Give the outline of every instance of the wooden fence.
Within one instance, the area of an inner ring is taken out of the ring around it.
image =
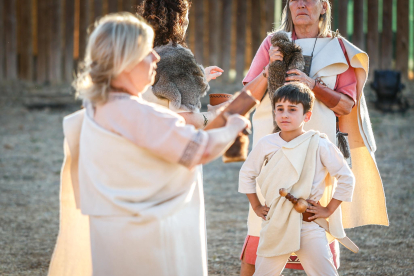
[[[84,53],[87,37],[87,28],[97,18],[108,13],[120,11],[136,12],[136,6],[143,0],[0,0],[0,41],[0,81],[18,80],[33,81],[40,83],[59,83],[72,81],[77,64]],[[279,22],[283,6],[286,0],[192,0],[187,40],[198,61],[204,65],[218,65],[224,69],[225,73],[221,79],[226,83],[240,81],[248,68],[256,51],[267,34],[275,27],[273,22]],[[341,34],[369,53],[371,73],[376,68],[401,70],[405,79],[413,79],[412,51],[413,45],[413,0],[331,0],[333,8],[333,29],[339,29]]]

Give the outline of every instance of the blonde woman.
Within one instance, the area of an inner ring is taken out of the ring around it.
[[[140,19],[128,13],[107,15],[100,20],[89,37],[84,66],[75,83],[79,98],[84,100],[85,109],[68,116],[64,119],[65,145],[65,162],[62,170],[61,217],[61,228],[53,258],[50,266],[49,275],[123,275],[207,275],[206,241],[200,173],[197,166],[215,159],[233,142],[238,133],[248,126],[249,122],[241,116],[231,114],[225,127],[206,132],[185,124],[184,119],[173,112],[142,100],[141,93],[154,82],[156,64],[160,59],[152,48],[154,34],[152,29]]]
[[[342,132],[348,133],[349,137],[353,172],[356,178],[356,183],[353,202],[343,204],[342,209],[344,227],[349,228],[369,224],[388,225],[388,220],[382,183],[376,164],[374,154],[376,147],[363,92],[364,87],[368,74],[368,56],[344,38],[331,31],[331,8],[328,0],[291,0],[286,2],[283,12],[280,31],[286,32],[291,40],[302,47],[308,69],[306,73],[298,70],[291,70],[286,72],[292,76],[287,77],[286,81],[297,81],[307,85],[314,93],[316,98],[311,121],[305,124],[305,130],[313,129],[327,134],[330,140],[335,142],[337,128]],[[256,110],[253,117],[253,147],[263,137],[272,132],[273,124],[272,110],[269,97],[264,97],[267,87],[268,64],[276,60],[282,60],[283,56],[277,47],[272,47],[270,34],[262,43],[255,56],[248,73],[243,81],[245,88],[251,90],[257,99],[262,100],[261,104]],[[255,270],[256,253],[258,244],[262,220],[256,216],[250,205],[248,220],[248,233],[240,257],[242,261],[241,275],[252,275]],[[339,253],[337,243],[331,243],[335,266],[339,267]],[[294,255],[286,267],[291,268],[301,269],[299,260]],[[335,190],[335,185],[331,177],[327,177],[326,185]],[[328,198],[324,196],[321,201],[322,206],[326,206]],[[257,188],[259,197],[263,201],[259,188]],[[370,196],[366,197],[368,192]]]

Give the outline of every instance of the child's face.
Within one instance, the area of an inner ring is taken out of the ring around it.
[[[309,121],[311,117],[311,110],[304,114],[304,108],[301,103],[297,104],[292,103],[288,101],[282,102],[275,102],[275,116],[276,122],[282,131],[294,131],[302,128],[305,122]]]

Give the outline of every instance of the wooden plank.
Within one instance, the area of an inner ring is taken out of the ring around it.
[[[251,14],[251,26],[252,46],[252,51],[254,56],[255,54],[259,48],[262,42],[261,31],[261,19],[260,21],[261,16],[261,12],[260,1],[254,0],[250,0],[251,2],[251,9],[252,7]]]
[[[37,46],[38,50],[37,61],[36,78],[37,82],[42,83],[48,80],[48,56],[49,34],[48,30],[50,26],[48,22],[48,0],[38,0],[38,4],[37,19],[38,23],[37,26],[37,38],[38,42]]]
[[[61,22],[62,12],[62,0],[56,0],[50,1],[49,8],[49,22],[53,22],[53,24],[50,24],[49,29],[50,34],[49,53],[50,57],[48,61],[49,65],[49,80],[53,83],[60,83],[62,79],[62,26]]]
[[[359,1],[354,1],[354,6],[353,31],[352,42],[358,47],[362,49],[364,49],[364,35],[363,31],[364,17],[363,10],[364,4],[364,0],[357,0]]]
[[[4,78],[4,74],[5,70],[4,68],[5,54],[5,50],[4,31],[4,3],[5,1],[4,0],[0,0],[0,80],[1,82]]]
[[[138,7],[142,4],[143,0],[135,0],[135,8],[134,12],[136,13],[138,9]]]
[[[393,1],[383,1],[383,17],[382,32],[381,55],[381,69],[392,69],[392,60],[393,42],[392,19],[392,15]]]
[[[340,0],[338,3],[338,27],[340,34],[344,37],[348,39],[347,21],[348,17],[348,0]]]
[[[89,1],[80,0],[79,25],[79,61],[83,60],[85,55],[87,40],[87,29],[89,26]]]
[[[9,80],[17,80],[18,75],[17,72],[17,31],[16,8],[16,0],[7,0],[4,4],[5,32],[5,41],[6,45],[5,50],[6,50],[5,54],[6,66],[6,78]]]
[[[398,16],[397,16],[396,53],[396,70],[401,71],[401,75],[404,81],[408,80],[408,71],[409,51],[408,46],[409,48],[409,0],[397,0],[397,12]]]
[[[186,34],[186,43],[189,49],[194,53],[195,35],[195,30],[193,22],[195,22],[195,17],[194,6],[193,4],[190,8],[189,13],[189,23]]]
[[[206,27],[204,24],[204,13],[203,0],[193,0],[194,11],[195,13],[195,23],[194,21],[195,29],[195,55],[197,62],[203,64],[204,58],[203,60],[204,43],[203,38],[204,34],[204,30]]]
[[[114,13],[118,11],[118,1],[116,0],[108,0],[108,13]]]
[[[368,20],[367,43],[367,51],[369,56],[370,76],[372,76],[375,70],[379,68],[379,46],[378,11],[378,7],[379,5],[378,0],[368,0]]]
[[[266,31],[268,32],[272,32],[274,28],[275,18],[275,0],[267,0],[265,1],[266,11]]]
[[[231,54],[231,40],[232,18],[233,0],[222,0],[223,5],[222,12],[222,35],[221,39],[222,43],[222,68],[224,71],[222,77],[223,83],[229,83],[229,74],[231,62],[230,58]]]
[[[220,26],[221,26],[220,22],[221,18],[218,0],[208,0],[208,6],[209,14],[208,12],[209,39],[208,43],[209,47],[209,65],[218,65],[218,60],[220,48],[220,36],[221,30]]]
[[[19,57],[19,78],[23,80],[31,81],[33,77],[33,47],[32,24],[32,1],[24,1],[24,3],[20,0],[18,7],[19,16],[18,17],[18,35]]]
[[[74,66],[74,32],[75,10],[75,1],[65,0],[65,11],[64,15],[65,21],[65,27],[64,34],[65,38],[64,51],[64,80],[67,82],[72,82],[73,78]]]
[[[93,0],[94,10],[94,18],[95,20],[103,16],[103,4],[104,6],[103,0]]]
[[[134,12],[133,11],[133,1],[131,0],[122,0],[122,11]]]
[[[236,41],[237,48],[236,49],[236,82],[239,83],[243,80],[244,74],[245,63],[246,41],[246,28],[247,6],[247,0],[237,0],[237,14]]]

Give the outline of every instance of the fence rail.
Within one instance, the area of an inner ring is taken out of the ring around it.
[[[0,81],[23,80],[41,83],[59,83],[72,81],[77,64],[84,54],[87,37],[87,28],[97,18],[108,13],[120,11],[135,12],[137,6],[143,0],[0,0]],[[217,65],[226,70],[221,80],[226,83],[237,81],[241,81],[263,39],[274,27],[274,23],[280,20],[282,8],[286,0],[193,0],[190,12],[190,22],[187,38],[188,44],[199,62],[205,65]],[[333,27],[359,47],[367,51],[370,56],[371,73],[374,69],[394,69],[402,71],[404,79],[414,79],[413,68],[413,11],[414,0],[330,0],[333,7]]]

